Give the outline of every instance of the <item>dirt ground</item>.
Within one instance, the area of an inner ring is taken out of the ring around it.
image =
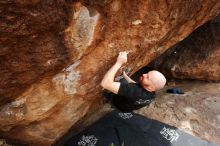
[[[199,137],[206,140],[218,143],[220,143],[220,82],[214,82],[216,83],[199,81],[179,80],[168,82],[168,86],[167,86],[161,91],[157,94],[158,98],[151,104],[149,108],[144,108],[137,111],[137,113],[141,114],[145,116],[168,124],[177,127],[182,130],[186,132]],[[166,93],[166,90],[173,87],[177,87],[181,88],[184,92],[184,94],[174,94]]]

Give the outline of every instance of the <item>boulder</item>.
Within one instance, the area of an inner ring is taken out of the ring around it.
[[[195,29],[218,14],[220,7],[220,1],[216,0],[192,1],[193,2],[181,1],[168,1],[130,0],[126,1],[120,0],[83,0],[75,2],[62,0],[53,1],[49,0],[6,0],[0,2],[0,12],[1,16],[0,31],[0,78],[0,136],[10,140],[16,143],[41,146],[51,145],[56,140],[66,133],[70,127],[78,121],[102,99],[101,92],[100,82],[104,74],[114,62],[117,56],[120,51],[126,51],[130,52],[127,66],[133,73],[159,56],[169,48],[186,37]]]
[[[185,39],[182,41],[176,44],[163,54],[152,62],[150,66],[157,68],[163,72],[163,73],[172,78],[187,79],[193,79],[209,81],[220,81],[220,14],[217,17],[198,28]]]

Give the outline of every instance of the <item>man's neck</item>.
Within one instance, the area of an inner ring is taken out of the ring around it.
[[[155,90],[151,89],[153,88],[147,87],[143,87],[144,89],[150,92],[155,92]]]

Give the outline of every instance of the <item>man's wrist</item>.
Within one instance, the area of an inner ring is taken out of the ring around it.
[[[115,65],[121,67],[122,65],[122,63],[116,62]]]

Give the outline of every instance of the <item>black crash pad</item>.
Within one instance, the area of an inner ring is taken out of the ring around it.
[[[69,139],[65,142],[65,146],[219,146],[219,145],[203,140],[199,138],[186,133],[180,130],[175,127],[165,124],[155,120],[149,119],[140,115],[133,113],[123,113],[117,110],[116,110],[109,113],[95,123],[82,132],[75,136]]]

